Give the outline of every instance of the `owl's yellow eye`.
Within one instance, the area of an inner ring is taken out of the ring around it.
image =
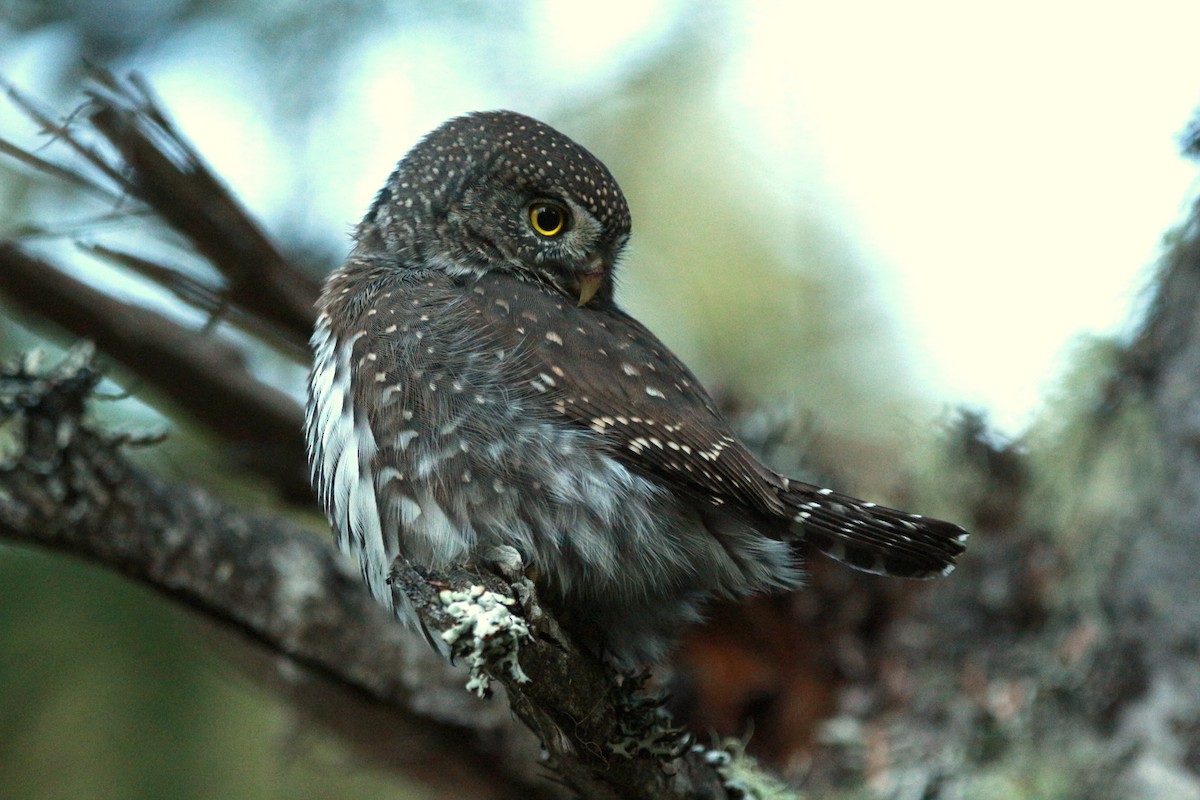
[[[567,210],[559,204],[542,201],[532,204],[529,208],[529,216],[530,224],[537,233],[546,237],[555,237],[564,231],[568,215]]]

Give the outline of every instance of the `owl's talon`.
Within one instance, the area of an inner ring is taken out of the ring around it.
[[[525,566],[518,550],[510,545],[497,545],[485,549],[481,555],[482,561],[493,568],[503,577],[511,583],[515,582],[524,577]]]

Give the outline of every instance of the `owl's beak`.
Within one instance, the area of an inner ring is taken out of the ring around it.
[[[606,273],[606,265],[601,256],[595,255],[589,261],[587,271],[580,275],[578,287],[579,293],[579,307],[585,306],[595,295],[601,287]]]

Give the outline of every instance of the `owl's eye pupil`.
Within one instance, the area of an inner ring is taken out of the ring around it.
[[[566,224],[567,214],[566,210],[557,204],[541,202],[532,205],[529,210],[529,217],[532,227],[538,234],[548,237],[558,236],[564,229]]]

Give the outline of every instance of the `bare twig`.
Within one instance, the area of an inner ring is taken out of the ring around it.
[[[186,274],[182,271],[134,254],[95,243],[81,243],[80,247],[87,252],[137,273],[169,291],[183,302],[217,319],[227,322],[252,335],[264,343],[277,345],[280,352],[299,363],[306,365],[311,357],[306,337],[300,337],[293,332],[285,331],[238,307],[230,307],[221,290],[206,284]]]
[[[105,70],[94,70],[91,99],[64,122],[56,122],[47,110],[9,84],[0,82],[10,100],[46,133],[78,155],[100,174],[98,178],[56,163],[1,139],[0,153],[53,177],[118,205],[131,196],[152,209],[165,224],[182,236],[219,271],[228,284],[222,290],[224,301],[276,327],[287,338],[305,342],[311,331],[319,282],[285,258],[174,125],[141,78],[132,75],[126,83]],[[94,146],[91,140],[111,145],[111,149]]]
[[[319,286],[316,280],[299,270],[278,251],[255,222],[173,126],[151,96],[134,86],[126,86],[110,74],[99,70],[95,75],[104,90],[94,93],[94,105],[86,120],[121,153],[131,192],[151,207],[216,267],[229,283],[225,294],[229,302],[306,340],[312,328]]]
[[[303,415],[300,405],[285,393],[256,379],[246,368],[241,352],[217,338],[190,330],[148,309],[121,302],[69,276],[11,244],[0,242],[0,292],[34,316],[52,320],[75,336],[93,340],[100,349],[148,381],[172,401],[228,443],[236,462],[272,480],[288,498],[307,501],[311,498],[301,431]]]
[[[74,169],[53,162],[36,155],[7,140],[0,138],[0,153],[64,183],[73,185],[84,191],[112,204],[120,203],[121,196],[115,193]]]
[[[12,85],[0,80],[0,85],[4,90],[9,99],[40,127],[42,133],[52,135],[54,139],[65,143],[67,147],[83,158],[121,190],[117,193],[123,195],[130,192],[132,187],[122,174],[121,169],[103,154],[88,145],[81,139],[75,136],[72,130],[73,116],[61,123],[54,122],[49,110],[41,108],[39,104]],[[27,163],[36,166],[30,159],[22,159]]]

